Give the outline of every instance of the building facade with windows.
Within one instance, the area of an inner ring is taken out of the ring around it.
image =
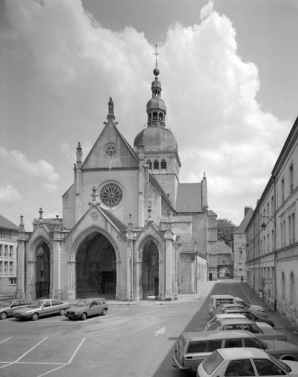
[[[207,192],[207,179],[205,174],[199,183],[180,183],[179,176],[181,165],[177,142],[173,133],[166,125],[166,107],[161,95],[162,88],[158,76],[160,71],[156,68],[154,72],[155,78],[151,86],[151,98],[146,105],[147,127],[137,134],[132,147],[120,132],[115,116],[113,99],[109,99],[107,121],[88,155],[83,160],[83,151],[79,142],[76,152],[73,183],[63,196],[63,218],[44,219],[42,209],[38,219],[34,219],[34,232],[26,233],[22,221],[20,225],[17,294],[21,298],[55,297],[63,300],[99,296],[124,300],[140,300],[154,297],[160,300],[176,300],[178,293],[195,293],[200,283],[208,278],[217,279],[216,258],[217,226],[215,213],[208,209]]]
[[[253,209],[246,206],[244,209],[244,217],[241,223],[238,228],[234,231],[233,236],[233,254],[234,258],[233,273],[235,279],[240,280],[246,280],[247,276],[246,275],[246,259],[247,249],[246,251],[247,243],[246,228],[253,214]]]
[[[10,221],[4,217],[5,216],[0,215],[0,294],[7,294],[11,295],[16,293],[17,281],[17,254],[18,232],[18,227]]]
[[[298,318],[297,314],[298,306],[298,226],[297,217],[298,195],[298,117],[290,132],[272,171],[271,176],[259,200],[246,230],[247,238],[247,273],[248,281],[252,288],[260,294],[271,308],[285,314],[293,323],[298,324]]]

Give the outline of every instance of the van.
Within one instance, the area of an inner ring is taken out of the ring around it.
[[[183,332],[180,336],[176,343],[173,358],[173,367],[180,369],[180,371],[196,372],[199,364],[214,351],[220,348],[245,347],[252,347],[266,350],[266,345],[260,339],[256,338],[254,334],[246,331],[220,331],[218,332],[202,331],[196,332]]]
[[[215,309],[222,304],[234,304],[234,296],[230,295],[211,295],[210,298],[209,309],[209,313],[211,317],[211,318],[215,315],[213,314]]]

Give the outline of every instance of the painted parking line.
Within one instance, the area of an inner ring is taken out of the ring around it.
[[[10,337],[9,337],[5,339],[0,342],[1,345],[3,343],[10,339],[12,338]]]
[[[53,372],[62,368],[72,363],[73,360],[81,347],[85,341],[86,338],[83,338],[75,350],[70,357],[68,361],[63,363],[46,362],[28,362],[22,361],[22,359],[41,344],[46,340],[49,338],[47,337],[46,337],[31,348],[14,361],[0,361],[0,364],[6,364],[1,366],[0,365],[0,369],[7,368],[13,365],[19,364],[33,365],[31,366],[38,365],[42,365],[53,366],[54,368],[48,371],[37,376],[38,377],[42,377]],[[12,337],[5,339],[7,340],[11,338]]]

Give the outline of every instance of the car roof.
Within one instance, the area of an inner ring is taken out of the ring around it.
[[[220,313],[215,315],[217,319],[221,318],[222,319],[228,319],[237,318],[241,318],[245,319],[246,318],[243,314],[233,313]]]
[[[222,330],[224,331],[205,331],[187,332],[183,332],[181,335],[190,340],[198,340],[196,341],[203,340],[217,339],[244,338],[256,338],[256,336],[250,332],[243,330],[228,331]]]
[[[227,309],[226,314],[230,313],[234,312],[232,313],[236,313],[240,312],[238,313],[242,312],[246,312],[244,313],[249,312],[250,314],[250,310],[244,309],[246,308],[240,309],[236,309],[236,308],[234,309]]]
[[[225,304],[221,304],[219,308],[222,308],[220,309],[227,307],[237,307],[237,308],[241,307],[245,308],[241,305],[236,303],[223,303]]]
[[[268,354],[264,351],[260,349],[254,348],[223,348],[216,350],[226,359],[231,359],[236,360],[234,359],[254,358],[260,358],[258,357],[270,359],[268,358],[270,358]]]
[[[211,295],[211,298],[220,298],[218,299],[223,298],[230,298],[234,299],[234,296],[230,295]]]
[[[218,317],[217,322],[220,322],[222,324],[255,324],[255,322],[246,318],[235,318],[227,319],[223,318],[219,318]]]
[[[93,301],[104,300],[104,298],[85,298],[87,299],[81,298],[83,299],[78,299],[78,301],[82,301],[87,302]]]

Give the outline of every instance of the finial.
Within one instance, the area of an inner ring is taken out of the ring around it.
[[[109,98],[108,107],[108,114],[107,119],[115,119],[114,112],[114,103],[112,99],[112,97]]]
[[[96,199],[98,195],[96,193],[96,189],[94,185],[92,189],[93,192],[91,196],[92,198],[93,204],[98,202],[97,201]]]
[[[40,216],[39,214],[39,219],[43,219],[42,218],[43,211],[41,207],[39,211]]]
[[[23,214],[22,216],[21,214],[20,219],[19,230],[22,231],[24,231]]]
[[[156,59],[156,65],[154,70],[153,71],[153,72],[157,79],[157,75],[158,76],[160,72],[157,66],[157,56],[160,55],[157,51],[157,43],[155,46],[155,53],[152,55],[155,55]]]
[[[81,144],[82,143],[78,142],[78,146],[77,149],[81,149]]]

